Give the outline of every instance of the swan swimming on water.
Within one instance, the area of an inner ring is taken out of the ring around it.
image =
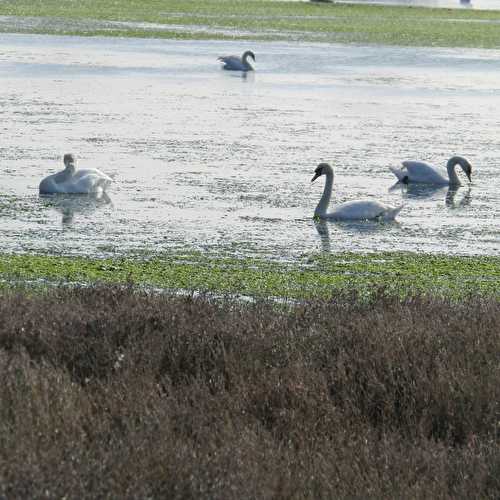
[[[415,161],[402,161],[403,168],[399,169],[393,167],[389,167],[391,171],[395,174],[399,181],[405,183],[419,183],[460,186],[461,182],[455,170],[455,166],[458,164],[467,176],[471,183],[471,165],[466,159],[460,156],[453,156],[448,161],[446,166],[448,178],[435,167],[425,162]]]
[[[54,194],[58,193],[71,194],[79,194],[100,193],[105,191],[108,186],[112,183],[112,179],[101,171],[96,169],[84,169],[76,170],[75,163],[75,157],[71,154],[65,154],[63,158],[65,169],[60,172],[48,176],[42,180],[39,186],[39,190],[40,194]]]
[[[223,63],[223,69],[227,70],[246,71],[253,71],[254,69],[248,61],[249,56],[255,61],[255,56],[252,51],[248,50],[243,53],[242,57],[232,55],[228,56],[222,56],[217,59]]]
[[[331,212],[327,212],[332,192],[334,175],[332,167],[326,163],[320,163],[315,170],[315,174],[311,181],[312,182],[322,175],[326,176],[324,191],[314,213],[314,216],[323,219],[327,219],[343,221],[364,220],[375,219],[389,221],[394,220],[396,216],[404,206],[393,207],[377,201],[369,200],[356,200],[343,203],[335,206]]]

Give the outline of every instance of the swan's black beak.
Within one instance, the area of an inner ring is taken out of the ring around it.
[[[465,173],[466,173],[467,176],[469,180],[469,182],[472,182],[471,177],[471,170],[472,169],[468,168]]]
[[[318,177],[320,177],[321,174],[316,172],[312,179],[311,178],[311,182],[315,181]]]

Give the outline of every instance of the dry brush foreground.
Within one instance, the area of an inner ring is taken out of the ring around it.
[[[369,303],[349,294],[287,308],[264,302],[249,304],[228,300],[157,295],[109,286],[89,289],[62,289],[40,294],[2,292],[0,302],[0,498],[382,498],[498,498],[500,494],[500,303],[494,299],[467,299],[459,303],[418,296],[401,300],[377,293]]]

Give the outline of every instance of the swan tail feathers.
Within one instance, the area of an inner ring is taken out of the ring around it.
[[[398,181],[403,182],[408,178],[408,172],[404,169],[400,169],[390,166],[389,167],[389,168],[393,174],[397,177]]]
[[[103,192],[104,191],[109,187],[112,182],[112,181],[109,177],[105,177],[100,179],[96,182],[96,188],[100,188]]]
[[[389,221],[393,221],[405,205],[401,205],[394,208],[390,208],[385,211],[383,215],[383,220]]]

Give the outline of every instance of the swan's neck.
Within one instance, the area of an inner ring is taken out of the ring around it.
[[[68,164],[65,169],[57,174],[54,178],[54,180],[57,184],[65,182],[72,178],[76,170],[74,165],[72,164]]]
[[[326,175],[324,190],[320,200],[315,210],[314,215],[320,217],[324,216],[327,212],[328,206],[331,198],[333,182],[333,173],[329,172]]]
[[[250,58],[250,53],[246,52],[243,55],[242,59],[242,63],[248,68],[252,68],[252,66],[248,60],[249,56]]]
[[[459,163],[455,157],[452,157],[447,163],[447,169],[449,180],[450,185],[454,185],[458,186],[462,184],[461,183],[457,174],[455,170],[455,166]]]

